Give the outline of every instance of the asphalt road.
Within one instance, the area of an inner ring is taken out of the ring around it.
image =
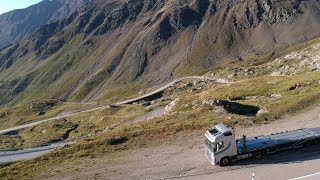
[[[239,180],[251,180],[254,173],[254,180],[286,180],[284,179],[297,180],[299,179],[304,180],[320,180],[320,152],[316,155],[312,154],[312,155],[305,157],[297,158],[295,162],[290,162],[275,164],[267,164],[244,168],[234,169],[236,170],[230,170],[219,172],[204,174],[191,176],[176,178],[169,178],[172,179],[197,180],[199,179],[204,180],[230,180],[234,179]]]
[[[0,150],[0,163],[5,163],[17,161],[22,160],[32,159],[33,158],[42,155],[46,153],[54,150],[58,148],[64,147],[64,146],[72,144],[73,143],[77,141],[71,141],[69,142],[65,142],[55,143],[47,146],[31,148],[32,149],[26,149],[14,151],[7,151],[1,152]]]
[[[312,146],[295,149],[293,149],[265,156],[260,159],[249,159],[240,161],[232,164],[231,166],[219,169],[198,174],[187,174],[183,176],[179,177],[168,177],[164,179],[172,179],[195,180],[199,179],[204,180],[227,180],[231,179],[242,180],[250,180],[253,176],[255,180],[282,180],[286,179],[295,180],[311,180],[320,179],[320,144]],[[212,165],[208,163],[208,167]]]

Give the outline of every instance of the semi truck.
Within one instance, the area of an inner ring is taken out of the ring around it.
[[[212,165],[228,166],[231,162],[253,157],[254,158],[259,158],[263,155],[274,153],[290,149],[295,148],[316,144],[320,142],[320,128],[315,128],[301,129],[274,134],[268,135],[264,135],[248,138],[244,134],[242,139],[235,139],[235,134],[233,128],[228,127],[221,123],[207,130],[205,134],[205,155]]]

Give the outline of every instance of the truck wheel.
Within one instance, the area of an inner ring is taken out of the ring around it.
[[[257,151],[253,153],[253,157],[256,159],[262,158],[261,157],[262,155],[260,151]]]
[[[230,162],[230,158],[229,157],[225,157],[220,160],[220,164],[219,165],[223,167],[228,165]]]

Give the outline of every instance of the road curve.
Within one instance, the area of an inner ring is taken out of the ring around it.
[[[80,111],[75,112],[68,114],[54,117],[46,119],[31,123],[18,126],[6,129],[0,130],[0,134],[4,134],[10,132],[23,129],[30,127],[31,127],[44,123],[51,121],[56,120],[63,118],[68,117],[82,113],[85,113],[94,111],[106,108],[110,105],[105,105],[107,106],[103,106],[91,109]],[[163,86],[156,90],[141,96],[127,100],[116,103],[113,105],[121,105],[131,103],[140,100],[158,93],[179,82],[184,80],[191,79],[211,80],[216,80],[201,76],[188,76],[186,77],[179,78]]]
[[[0,164],[3,163],[7,163],[22,160],[31,159],[40,155],[42,155],[46,153],[65,146],[77,142],[77,140],[73,140],[75,141],[67,141],[51,144],[47,146],[37,147],[32,148],[28,149],[19,150],[11,151],[0,151]]]
[[[175,84],[176,83],[180,82],[184,80],[190,79],[194,79],[209,80],[214,80],[216,79],[211,79],[206,77],[200,76],[189,76],[185,77],[179,78],[163,86],[156,90],[141,96],[127,100],[120,102],[119,102],[114,105],[121,105],[130,103],[135,102],[140,100],[151,96],[163,91],[169,87]]]

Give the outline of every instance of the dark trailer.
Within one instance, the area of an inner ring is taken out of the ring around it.
[[[234,130],[222,124],[219,124],[214,127],[208,130],[205,134],[206,150],[205,148],[207,158],[212,164],[224,166],[229,164],[233,160],[238,160],[251,157],[260,158],[264,154],[268,154],[289,149],[316,144],[320,142],[320,128],[301,129],[297,130],[291,131],[268,135],[264,135],[255,137],[246,138],[245,136],[241,139],[235,140]]]

